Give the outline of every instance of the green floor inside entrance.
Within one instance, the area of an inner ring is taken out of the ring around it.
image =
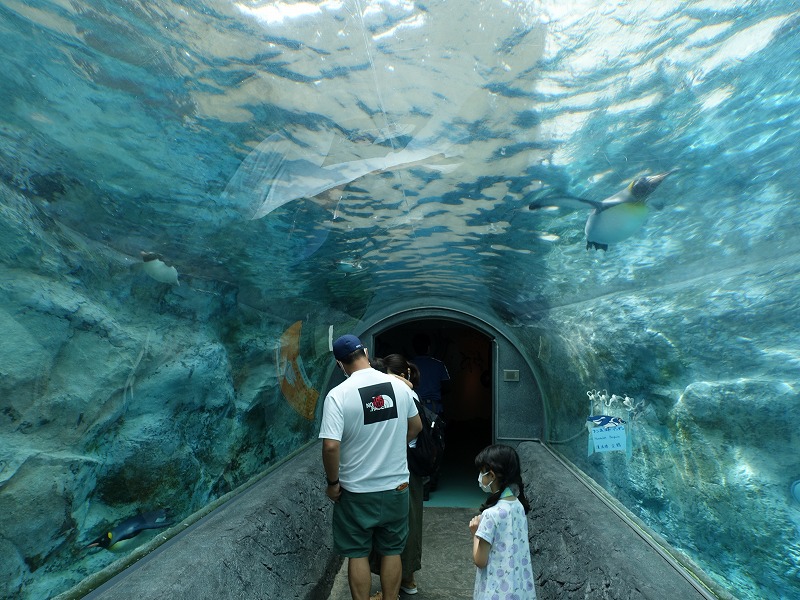
[[[424,503],[426,507],[471,508],[477,512],[479,507],[488,496],[479,489],[477,481],[478,473],[474,465],[474,459],[478,452],[491,442],[490,424],[482,421],[458,422],[448,422],[447,441],[437,489],[431,492],[429,500]]]

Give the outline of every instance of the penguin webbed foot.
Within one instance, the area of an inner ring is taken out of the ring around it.
[[[589,241],[587,239],[586,249],[587,251],[593,248],[596,250],[600,250],[607,251],[608,247],[608,244],[603,244],[595,242]]]

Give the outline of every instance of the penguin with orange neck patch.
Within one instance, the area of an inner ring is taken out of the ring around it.
[[[623,240],[634,234],[645,222],[650,211],[646,203],[649,196],[663,181],[668,176],[678,169],[659,174],[640,177],[634,180],[624,189],[601,201],[593,200],[571,196],[550,196],[531,203],[528,209],[535,210],[557,206],[587,208],[593,209],[588,218],[585,227],[587,249],[607,250],[609,245]]]
[[[140,534],[142,531],[150,529],[160,529],[172,525],[166,509],[160,509],[152,511],[143,512],[124,520],[109,530],[92,541],[87,547],[99,547],[111,550],[120,550],[125,548],[119,544]]]

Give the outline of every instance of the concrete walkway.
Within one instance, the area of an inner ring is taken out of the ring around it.
[[[423,521],[423,541],[422,570],[417,572],[416,577],[419,593],[413,596],[401,594],[401,600],[417,599],[422,600],[452,600],[471,599],[475,575],[475,568],[471,558],[471,546],[472,538],[468,526],[469,521],[478,511],[462,508],[438,508],[425,506]],[[345,561],[336,578],[328,600],[351,600],[347,579],[347,561]],[[372,594],[380,590],[379,576],[373,575]]]
[[[526,442],[517,447],[524,468],[523,478],[532,508],[528,521],[537,595],[540,600],[690,600],[732,599],[730,595],[720,590],[705,577],[703,582],[685,574],[674,555],[640,523],[633,520],[617,502],[590,491],[589,486],[539,443]],[[413,597],[401,593],[401,600],[471,600],[476,570],[471,560],[471,538],[467,523],[477,512],[476,508],[437,507],[426,503],[424,510],[422,569],[416,575],[419,593]],[[351,600],[347,580],[346,561],[337,575],[328,600]],[[373,575],[372,594],[380,589],[379,578]]]

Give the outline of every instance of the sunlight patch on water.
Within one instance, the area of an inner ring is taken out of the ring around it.
[[[730,98],[731,98],[735,90],[732,86],[724,86],[714,90],[705,96],[701,105],[701,110],[709,110],[714,108]]]
[[[245,15],[252,16],[265,23],[272,26],[285,24],[288,20],[310,17],[322,16],[324,11],[339,11],[342,7],[344,2],[334,1],[328,1],[319,3],[303,2],[292,3],[286,2],[280,2],[253,7],[237,2],[236,7]]]
[[[700,68],[706,73],[710,73],[720,67],[742,61],[764,49],[771,41],[776,31],[788,21],[789,16],[780,16],[764,20],[734,34],[720,45],[715,48],[715,52],[707,59],[700,64]]]

